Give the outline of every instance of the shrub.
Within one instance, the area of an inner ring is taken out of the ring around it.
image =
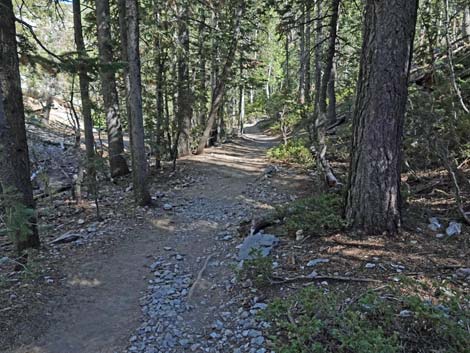
[[[459,353],[467,352],[470,345],[470,337],[466,331],[469,320],[468,312],[456,305],[445,306],[428,303],[415,296],[402,296],[397,290],[391,295],[380,296],[374,292],[366,292],[357,300],[346,299],[344,295],[327,292],[312,286],[287,299],[276,299],[263,315],[271,322],[271,338],[275,345],[275,351],[281,353],[317,353],[322,352],[353,353],[413,353],[436,352]]]
[[[286,163],[293,163],[301,165],[307,167],[312,167],[314,163],[314,159],[311,153],[307,147],[305,142],[301,139],[288,140],[287,144],[281,144],[268,150],[267,154],[270,159],[281,162]]]
[[[237,275],[239,281],[247,280],[251,280],[256,287],[261,288],[269,285],[272,277],[273,270],[272,265],[272,261],[270,257],[262,257],[259,251],[253,254],[253,258],[248,260],[244,260],[241,268],[238,270]]]
[[[285,206],[277,208],[277,214],[278,218],[284,219],[288,232],[294,232],[300,229],[304,230],[307,234],[320,235],[328,234],[343,229],[346,224],[341,215],[343,204],[343,200],[340,194],[326,193],[320,195],[296,200]]]

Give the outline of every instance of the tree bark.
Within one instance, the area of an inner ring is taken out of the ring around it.
[[[198,51],[199,69],[198,73],[199,89],[198,95],[199,101],[198,122],[200,126],[204,127],[206,122],[207,109],[207,105],[208,99],[207,100],[206,69],[206,64],[207,60],[206,57],[205,44],[207,40],[206,29],[206,15],[205,10],[203,6],[201,6],[200,13],[200,20],[201,20],[198,31]]]
[[[290,43],[290,34],[288,30],[285,34],[285,44],[284,42],[285,48],[285,52],[284,73],[284,80],[285,92],[290,92],[290,51],[289,47]]]
[[[155,38],[154,44],[155,56],[156,88],[156,109],[155,124],[156,144],[155,149],[156,169],[160,169],[162,156],[164,139],[163,134],[164,120],[164,73],[165,69],[164,60],[164,52],[162,44],[161,35],[158,33]],[[157,22],[160,23],[160,10],[157,3],[154,3],[155,11],[154,15]]]
[[[314,65],[315,69],[314,74],[314,87],[315,91],[314,102],[314,107],[313,109],[315,117],[318,113],[320,95],[319,93],[321,89],[322,72],[321,61],[322,57],[321,53],[322,33],[322,11],[321,2],[317,0],[315,8],[315,14],[316,18],[315,23],[315,36],[314,59]],[[311,136],[311,140],[315,140],[313,136]],[[311,132],[314,133],[314,127]]]
[[[95,167],[94,163],[95,153],[94,144],[93,125],[91,109],[91,101],[89,91],[89,80],[87,74],[87,69],[85,60],[87,59],[87,55],[83,37],[80,0],[73,0],[73,9],[74,31],[75,42],[79,58],[78,69],[80,93],[82,106],[81,109],[82,115],[84,122],[85,144],[87,161],[86,164],[86,168],[91,187],[94,188],[95,176]]]
[[[16,38],[15,17],[11,0],[0,0],[0,132],[0,190],[6,191],[11,190],[15,193],[15,199],[26,207],[34,210],[35,206],[30,178],[31,174],[30,169],[25,123],[24,109],[20,78],[19,65]],[[36,248],[40,246],[40,241],[36,224],[36,215],[28,219],[30,234],[17,234],[15,240],[17,250],[19,254],[28,248]]]
[[[188,62],[190,54],[189,29],[187,22],[189,15],[189,4],[182,4],[178,18],[178,44],[180,47],[178,51],[177,65],[178,67],[177,90],[177,102],[176,119],[178,126],[179,133],[178,148],[178,156],[184,156],[191,153],[191,128],[192,102],[189,75],[189,64]]]
[[[306,62],[307,58],[306,51],[306,32],[305,19],[306,15],[305,10],[305,5],[303,0],[300,5],[301,6],[300,27],[299,29],[300,33],[300,39],[299,62],[300,66],[299,73],[299,102],[301,105],[305,104],[306,90]]]
[[[141,86],[141,81],[139,43],[139,33],[138,8],[136,0],[126,0],[127,34],[129,73],[128,84],[130,115],[132,130],[132,144],[133,168],[132,173],[133,177],[135,200],[141,206],[149,205],[152,201],[148,190],[147,179],[148,168],[144,142],[144,131],[142,105]]]
[[[330,165],[326,155],[327,149],[327,140],[326,136],[327,124],[327,102],[328,86],[330,81],[335,53],[335,47],[337,35],[337,26],[339,14],[339,6],[340,0],[331,0],[331,11],[329,27],[329,37],[324,70],[322,77],[320,72],[316,72],[320,76],[317,83],[317,87],[316,100],[318,103],[318,108],[314,114],[315,118],[314,128],[315,134],[314,138],[315,144],[314,148],[317,165],[319,170],[324,176],[326,184],[331,187],[337,185],[337,180]],[[335,103],[330,101],[330,104]],[[315,49],[320,50],[320,48]]]
[[[306,9],[306,14],[305,19],[306,17],[305,34],[305,64],[305,102],[310,105],[311,99],[311,89],[312,85],[311,80],[311,2],[307,0]]]
[[[128,165],[124,157],[124,147],[122,129],[120,119],[118,96],[115,77],[115,70],[112,66],[113,62],[112,42],[110,24],[110,13],[109,0],[95,0],[96,8],[97,32],[100,65],[101,89],[103,98],[106,117],[108,140],[109,157],[111,173],[112,177],[122,176],[129,173]]]
[[[241,20],[244,10],[243,0],[237,10],[232,33],[232,40],[224,66],[221,73],[217,78],[217,82],[213,94],[210,111],[207,123],[197,149],[197,154],[202,154],[207,143],[220,108],[223,101],[225,90],[226,81],[227,81],[230,75],[231,69],[237,49],[240,34]]]
[[[401,147],[407,95],[407,88],[418,4],[418,0],[401,0],[387,1],[367,0],[365,7],[365,19],[360,70],[353,122],[353,134],[347,202],[345,215],[352,228],[370,234],[397,233],[401,225],[400,171],[402,155]]]
[[[336,83],[336,65],[334,61],[333,64],[331,71],[327,89],[328,91],[327,96],[328,94],[328,106],[327,108],[328,112],[327,114],[328,118],[327,118],[329,125],[334,123],[336,120],[336,91],[335,87]]]
[[[125,102],[126,112],[126,116],[128,125],[129,141],[132,147],[132,131],[131,110],[129,100],[129,94],[128,89],[129,85],[128,81],[129,77],[128,56],[127,50],[128,48],[127,34],[128,30],[127,25],[127,19],[126,0],[118,0],[119,26],[120,44],[120,49],[121,59],[123,63],[125,63],[123,70],[124,86]],[[130,148],[131,156],[131,163],[133,163],[134,159],[132,155],[134,149]]]
[[[239,94],[239,98],[238,102],[239,106],[238,113],[239,113],[238,120],[238,133],[239,135],[243,135],[245,116],[245,83],[243,80],[243,58],[244,57],[240,56],[240,75]]]

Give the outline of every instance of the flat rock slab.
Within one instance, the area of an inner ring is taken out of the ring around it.
[[[256,257],[258,252],[263,258],[269,255],[273,247],[279,243],[279,239],[273,235],[267,234],[258,233],[245,238],[243,243],[238,246],[239,250],[239,254],[238,256],[239,260],[247,260],[252,259]]]

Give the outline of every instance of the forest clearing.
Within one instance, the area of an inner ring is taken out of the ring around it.
[[[180,353],[184,352],[237,353],[470,353],[470,5],[465,0],[314,0],[225,0],[71,0],[0,0],[0,353]]]

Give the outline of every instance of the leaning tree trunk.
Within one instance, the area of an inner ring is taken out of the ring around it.
[[[147,179],[148,168],[144,142],[144,130],[142,104],[139,41],[138,9],[136,0],[126,0],[127,29],[128,59],[128,73],[129,77],[125,80],[129,85],[127,89],[129,96],[130,117],[132,129],[132,144],[133,168],[132,172],[133,176],[134,190],[136,202],[142,207],[151,203],[151,198],[148,190]]]
[[[218,76],[215,88],[213,92],[212,101],[207,123],[196,152],[198,154],[202,154],[207,143],[220,108],[222,104],[225,91],[226,82],[230,75],[231,69],[237,49],[240,35],[241,20],[244,10],[244,4],[242,1],[237,11],[232,34],[232,41],[222,72]]]
[[[387,1],[367,0],[365,10],[365,19],[360,70],[353,122],[353,135],[349,182],[346,211],[346,218],[353,229],[371,234],[389,233],[396,234],[401,224],[400,170],[401,164],[401,145],[406,104],[408,79],[416,21],[418,0],[399,0]]]
[[[85,60],[87,59],[87,55],[83,37],[81,15],[81,11],[80,0],[73,0],[73,8],[74,30],[75,42],[79,58],[78,69],[80,92],[82,105],[81,109],[84,122],[85,142],[87,161],[86,168],[91,188],[94,188],[95,168],[95,155],[94,144],[93,125],[91,109],[91,101],[89,91],[89,82]]]
[[[34,210],[35,206],[30,178],[30,168],[25,124],[24,109],[20,77],[16,38],[15,17],[11,0],[0,0],[0,132],[0,190],[6,191],[11,190],[14,194],[15,202],[19,202],[26,207]],[[32,215],[28,221],[29,227],[29,234],[23,234],[19,231],[15,232],[15,241],[18,254],[27,248],[39,247],[40,243],[36,222],[36,217]]]
[[[100,67],[101,87],[106,117],[111,175],[114,177],[120,176],[130,173],[124,156],[124,147],[122,129],[120,119],[118,96],[116,85],[115,70],[112,66],[113,64],[113,56],[110,23],[110,9],[108,0],[96,0],[96,11],[97,29],[98,47],[100,62]]]

